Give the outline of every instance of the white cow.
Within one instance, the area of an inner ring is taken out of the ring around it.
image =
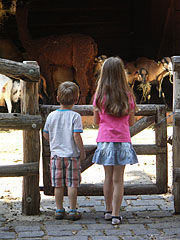
[[[10,78],[4,75],[0,74],[0,106],[5,106],[5,102],[6,103],[8,111],[10,114],[12,111],[12,102],[13,102],[17,103],[21,96],[21,87],[20,80],[13,80]]]

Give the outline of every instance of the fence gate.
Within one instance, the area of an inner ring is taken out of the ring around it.
[[[125,186],[125,194],[129,195],[166,193],[168,188],[168,178],[167,145],[167,136],[166,113],[166,109],[164,105],[137,105],[138,109],[139,109],[135,116],[144,116],[134,124],[131,128],[131,137],[153,124],[155,129],[155,144],[146,144],[133,145],[137,154],[140,155],[156,155],[156,184],[140,184]],[[54,195],[53,188],[51,187],[50,176],[50,171],[49,167],[50,155],[49,144],[44,138],[42,139],[43,145],[43,150],[42,148],[43,158],[43,170],[44,192],[47,195]],[[102,184],[82,184],[78,190],[78,195],[103,195],[103,188]],[[92,157],[94,152],[96,148],[96,145],[85,145],[86,152],[87,158],[82,164],[82,171],[84,171],[92,165]],[[93,116],[93,105],[75,105],[73,110],[79,112],[83,116]],[[40,105],[40,112],[44,123],[47,116],[50,112],[60,107],[59,106],[45,105]]]

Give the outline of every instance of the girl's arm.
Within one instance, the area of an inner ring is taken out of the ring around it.
[[[93,121],[94,119],[94,124],[97,124],[98,126],[100,119],[99,114],[99,110],[98,112],[97,108],[94,108],[94,113],[93,117],[94,115]]]
[[[135,117],[134,110],[131,110],[129,114],[129,125],[130,127],[134,125],[135,121]]]

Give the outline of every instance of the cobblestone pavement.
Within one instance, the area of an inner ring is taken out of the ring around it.
[[[78,197],[78,203],[79,209],[82,213],[82,219],[73,222],[66,219],[60,220],[55,220],[54,218],[55,204],[54,197],[41,195],[41,214],[38,216],[23,216],[21,213],[21,201],[11,199],[10,201],[2,199],[0,201],[0,239],[37,240],[43,239],[54,240],[64,239],[62,240],[108,240],[130,240],[159,239],[164,240],[180,239],[180,215],[175,215],[173,197],[170,193],[163,195],[147,195],[125,196],[123,202],[121,212],[123,219],[123,223],[116,227],[111,225],[111,222],[105,221],[103,216],[104,208],[104,198],[101,196],[94,196],[88,197],[82,196]],[[65,196],[64,203],[65,209],[68,210],[68,200]]]

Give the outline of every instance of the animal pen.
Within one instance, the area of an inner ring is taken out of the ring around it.
[[[34,215],[39,214],[40,208],[40,191],[43,190],[46,195],[53,195],[53,189],[50,185],[49,158],[50,157],[49,144],[42,138],[43,168],[43,173],[44,187],[40,190],[39,184],[39,172],[40,150],[40,131],[43,127],[45,119],[50,112],[58,108],[58,106],[52,105],[38,105],[38,83],[40,76],[40,71],[37,62],[16,62],[5,59],[0,59],[0,73],[23,80],[22,93],[22,99],[21,114],[13,113],[12,114],[4,113],[0,113],[0,128],[23,130],[23,164],[0,166],[0,177],[8,177],[23,176],[23,184],[22,213],[29,215]],[[153,124],[155,129],[155,144],[142,145],[134,145],[137,155],[156,155],[156,184],[144,184],[125,186],[125,195],[144,194],[158,194],[167,193],[168,172],[167,159],[167,136],[166,113],[166,109],[164,105],[138,105],[138,110],[135,116],[143,116],[131,128],[131,137]],[[179,147],[180,143],[180,57],[173,57],[174,80],[173,123],[173,188],[175,213],[180,213],[180,160],[178,157],[180,153]],[[77,195],[103,195],[102,185],[92,184],[82,184]],[[82,163],[82,171],[84,171],[92,165],[91,161],[96,145],[85,145],[87,156],[86,160]],[[83,116],[91,116],[93,113],[93,105],[75,105],[73,110],[78,112]]]

